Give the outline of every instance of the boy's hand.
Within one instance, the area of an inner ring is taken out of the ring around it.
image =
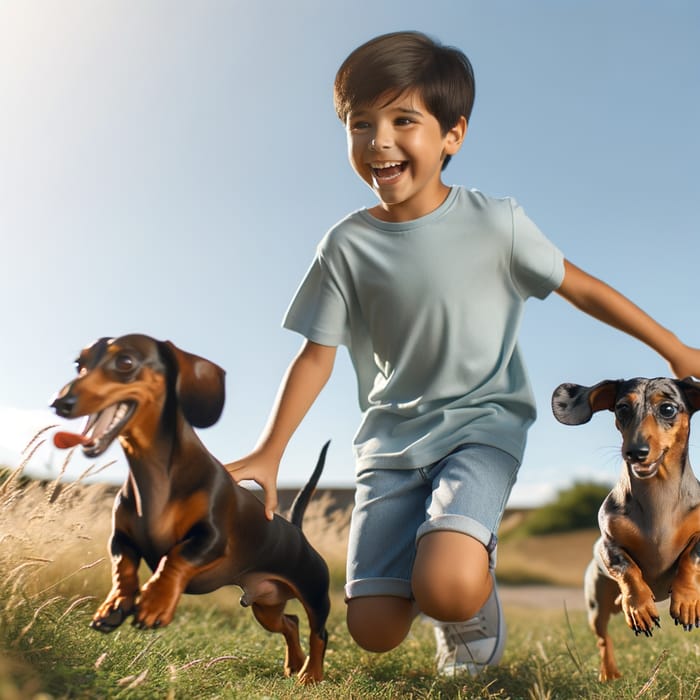
[[[679,352],[669,359],[669,363],[672,371],[677,378],[683,378],[691,376],[700,379],[700,349],[698,349],[683,345]]]
[[[279,460],[269,458],[264,452],[255,451],[242,459],[224,465],[236,482],[244,480],[252,480],[263,488],[264,494],[265,514],[268,520],[272,520],[278,504],[278,498],[276,485],[279,468]]]
[[[244,458],[225,465],[234,480],[238,482],[250,478],[263,488],[265,496],[265,515],[271,521],[278,504],[278,498],[276,485],[280,462],[288,441],[324,386],[332,370],[337,348],[318,344],[304,339],[301,350],[291,364],[281,384],[277,399],[264,430],[253,451]]]

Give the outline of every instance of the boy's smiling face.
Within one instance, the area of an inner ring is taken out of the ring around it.
[[[359,107],[348,114],[346,124],[349,158],[353,168],[378,196],[381,203],[370,212],[378,218],[390,221],[407,221],[426,215],[441,205],[450,189],[441,181],[441,168],[445,156],[455,154],[460,148],[466,132],[466,120],[462,117],[454,127],[443,135],[437,118],[429,112],[417,90],[401,94],[389,102],[381,96],[373,103]]]

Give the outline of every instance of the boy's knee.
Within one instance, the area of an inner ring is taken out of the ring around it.
[[[460,533],[440,531],[426,535],[420,540],[412,578],[412,588],[418,607],[424,614],[441,621],[463,621],[471,618],[480,610],[491,592],[493,581],[489,565],[489,557],[484,546],[475,539]]]
[[[475,616],[487,600],[492,588],[492,581],[490,575],[484,578],[465,575],[461,572],[450,572],[445,575],[439,576],[432,575],[414,576],[413,587],[416,602],[421,612],[439,621],[451,622],[467,620]]]
[[[347,624],[350,635],[359,646],[367,651],[380,653],[389,651],[399,645],[406,638],[414,616],[414,605],[410,600],[389,596],[375,596],[350,599],[347,604]]]

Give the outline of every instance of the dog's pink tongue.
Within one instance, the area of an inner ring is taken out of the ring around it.
[[[63,449],[67,449],[75,446],[79,444],[85,444],[89,442],[89,440],[86,436],[68,432],[58,432],[54,434],[53,441],[56,448]]]

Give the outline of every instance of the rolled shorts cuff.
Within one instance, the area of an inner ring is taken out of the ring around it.
[[[467,516],[449,514],[435,517],[423,523],[418,529],[416,535],[416,545],[421,537],[431,532],[440,531],[453,531],[468,535],[483,544],[489,554],[490,566],[492,570],[496,567],[497,536],[479,522]]]
[[[347,582],[345,586],[345,601],[354,598],[372,596],[391,596],[408,599],[412,599],[411,585],[410,581],[398,578],[367,578],[365,579],[359,579]]]

